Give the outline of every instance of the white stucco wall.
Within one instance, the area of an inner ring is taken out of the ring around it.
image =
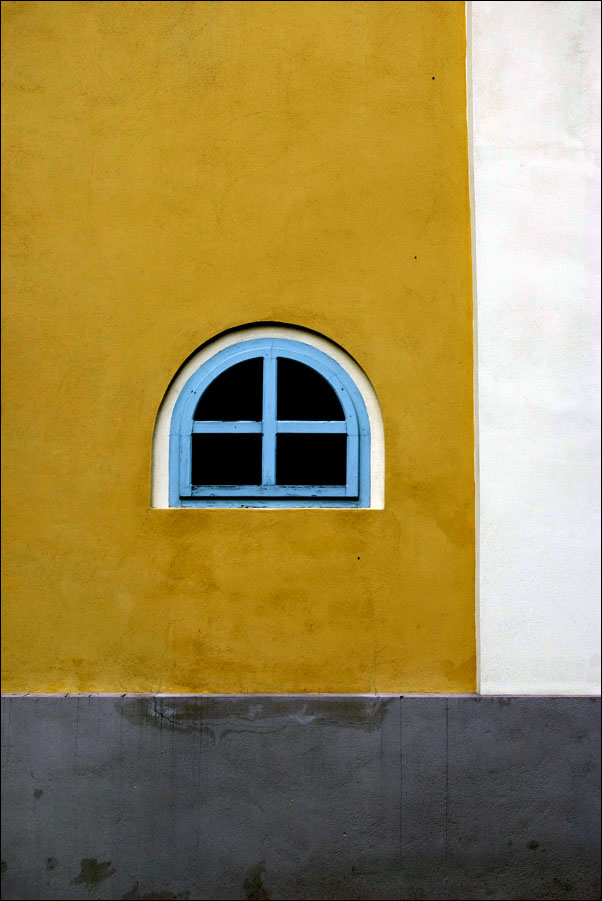
[[[478,453],[480,472],[478,622],[480,661],[480,690],[484,693],[570,694],[598,693],[600,684],[599,569],[599,222],[597,213],[599,193],[599,2],[495,2],[469,3],[469,81],[472,68],[473,196],[476,293]]]

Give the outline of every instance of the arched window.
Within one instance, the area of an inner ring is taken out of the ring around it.
[[[177,395],[171,415],[169,434],[169,507],[221,507],[309,506],[370,507],[370,421],[362,395],[349,373],[331,355],[303,341],[279,337],[262,337],[231,344],[210,357],[193,371]]]

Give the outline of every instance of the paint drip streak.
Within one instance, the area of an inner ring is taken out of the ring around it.
[[[403,743],[403,727],[402,718],[403,698],[399,697],[399,744],[400,766],[400,777],[399,800],[399,845],[400,857],[401,855],[403,830]]]
[[[445,706],[446,732],[445,765],[445,862],[447,870],[448,854],[448,828],[449,806],[449,705],[448,699],[446,699]]]

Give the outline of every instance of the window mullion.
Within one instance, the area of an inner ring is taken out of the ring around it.
[[[262,482],[264,486],[273,486],[276,482],[276,359],[272,348],[269,354],[264,357],[263,386],[263,410],[262,431],[263,435],[262,448]]]

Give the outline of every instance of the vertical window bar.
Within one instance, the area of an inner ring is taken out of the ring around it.
[[[358,496],[359,492],[359,440],[357,436],[353,436],[348,433],[347,438],[347,460],[346,464],[347,468],[346,477],[347,481],[346,486],[346,492],[347,496]]]
[[[272,346],[269,353],[264,357],[263,380],[263,412],[262,431],[263,435],[262,450],[262,479],[263,485],[275,485],[276,477],[276,360]]]
[[[192,468],[191,461],[191,452],[192,438],[190,434],[179,435],[179,467],[180,495],[185,497],[190,495],[191,491]]]

